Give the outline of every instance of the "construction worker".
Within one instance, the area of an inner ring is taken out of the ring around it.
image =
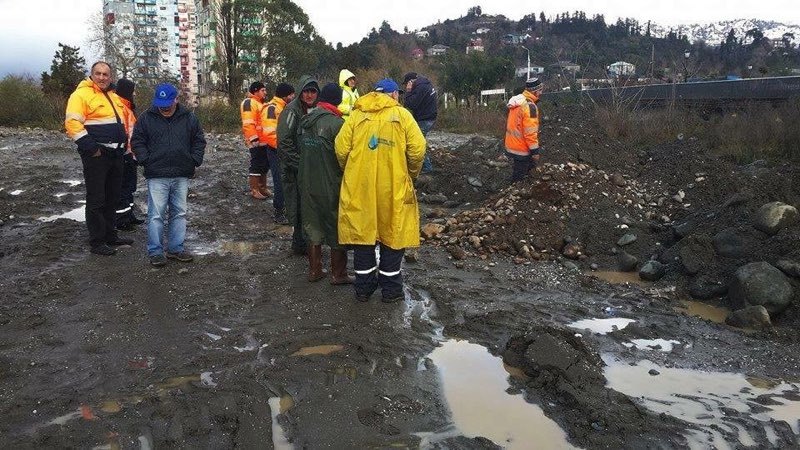
[[[133,244],[133,239],[119,238],[115,225],[116,205],[119,198],[123,168],[123,158],[128,142],[128,138],[122,118],[125,108],[119,96],[111,90],[112,78],[112,67],[104,61],[98,61],[91,66],[89,78],[81,82],[70,96],[66,108],[64,125],[68,136],[75,142],[82,161],[86,192],[86,223],[89,233],[90,253],[109,257],[117,252],[115,247]]]
[[[537,104],[543,88],[541,81],[537,78],[531,78],[526,81],[523,93],[512,97],[507,104],[509,110],[508,114],[505,141],[505,149],[506,155],[512,162],[512,172],[511,181],[516,182],[528,176],[531,170],[535,169],[540,157],[539,134],[539,112]]]
[[[288,224],[289,222],[285,214],[285,203],[281,177],[280,161],[277,150],[278,145],[277,128],[279,118],[288,103],[289,103],[295,98],[295,91],[294,87],[286,83],[279,83],[276,88],[274,97],[264,106],[261,116],[261,121],[262,131],[267,148],[266,151],[270,169],[272,174],[274,193],[273,201],[274,213],[273,217],[275,222],[281,224]]]
[[[346,69],[341,69],[339,76],[339,85],[342,89],[342,99],[338,106],[339,111],[341,112],[344,119],[348,118],[356,101],[360,96],[356,87],[356,79],[354,74],[350,71]]]
[[[248,97],[241,102],[240,109],[242,124],[242,130],[246,146],[249,150],[250,154],[249,181],[250,195],[255,199],[262,200],[272,195],[267,188],[267,173],[269,169],[269,164],[265,139],[262,131],[261,118],[262,111],[267,95],[266,87],[262,82],[257,81],[250,84]]]
[[[420,246],[419,211],[413,183],[421,171],[426,149],[426,141],[412,114],[398,104],[399,88],[396,82],[387,78],[378,82],[374,91],[363,96],[357,101],[350,118],[346,120],[335,140],[335,153],[343,174],[340,195],[338,221],[339,244],[352,246],[354,250],[355,289],[356,299],[365,303],[377,288],[381,287],[383,303],[395,302],[403,298],[403,283],[401,265],[405,248]],[[375,245],[379,245],[380,261],[376,262]]]
[[[130,231],[134,226],[145,222],[135,216],[133,196],[137,187],[137,169],[135,156],[132,151],[129,140],[126,151],[123,156],[123,172],[121,189],[116,211],[116,229]],[[129,139],[136,121],[136,109],[133,97],[135,86],[133,81],[123,78],[116,83],[115,91],[125,107],[122,117]]]

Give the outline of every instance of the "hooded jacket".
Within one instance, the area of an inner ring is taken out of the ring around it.
[[[319,85],[314,77],[306,76],[300,80],[298,93],[294,100],[288,104],[278,118],[277,127],[277,149],[280,160],[281,172],[281,181],[285,198],[286,216],[290,223],[296,223],[299,211],[299,198],[298,171],[300,155],[297,145],[297,136],[300,119],[313,109],[315,105],[306,108],[302,101],[302,91],[314,86],[319,92]]]
[[[393,249],[419,246],[419,210],[413,182],[421,171],[426,145],[425,138],[410,112],[403,108],[389,95],[377,92],[369,92],[357,101],[349,119],[345,122],[336,138],[335,145],[337,159],[344,172],[340,194],[338,224],[339,244],[373,245],[378,241]]]
[[[175,113],[169,118],[163,116],[154,105],[140,116],[134,128],[131,143],[139,165],[144,166],[144,177],[149,178],[161,178],[194,177],[195,168],[200,166],[203,161],[206,144],[203,131],[196,116],[182,105],[178,104]]]
[[[67,104],[64,124],[67,134],[77,145],[78,152],[83,156],[90,156],[100,149],[120,155],[124,152],[128,140],[124,121],[125,107],[118,95],[112,91],[103,92],[89,77],[79,83],[76,89],[70,96]]]
[[[355,76],[352,72],[346,69],[340,70],[339,79],[339,85],[342,89],[342,100],[338,107],[344,118],[347,118],[351,113],[353,106],[360,96],[356,87],[350,88],[346,83],[347,80]]]
[[[435,120],[437,117],[437,94],[435,89],[428,78],[419,76],[414,80],[411,91],[405,93],[404,105],[412,114],[416,121],[424,121]]]
[[[286,103],[284,99],[279,97],[274,97],[265,105],[260,118],[261,122],[262,131],[266,144],[274,150],[278,147],[277,129],[279,117],[286,106]]]
[[[249,94],[247,98],[243,100],[240,106],[240,113],[242,124],[242,131],[246,147],[250,148],[266,144],[265,136],[263,135],[261,121],[261,114],[264,107],[263,103],[253,94]]]
[[[334,141],[344,121],[335,105],[320,102],[316,108],[301,119],[298,135],[298,145],[300,149],[299,178],[301,198],[301,214],[303,230],[311,244],[325,244],[334,248],[338,248],[337,218],[342,171],[338,164],[334,148]]]
[[[525,90],[522,94],[512,97],[509,101],[507,105],[509,109],[507,120],[505,139],[505,150],[512,156],[518,156],[525,157],[539,152],[539,112],[536,103],[539,97],[533,92]]]

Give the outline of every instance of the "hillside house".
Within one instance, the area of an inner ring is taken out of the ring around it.
[[[581,67],[580,65],[571,62],[565,61],[560,61],[556,63],[548,66],[548,71],[559,74],[563,73],[568,75],[575,76],[576,73],[580,71]]]
[[[501,43],[507,45],[518,45],[524,43],[527,39],[531,37],[529,34],[522,35],[518,34],[505,34],[501,39]]]
[[[431,57],[441,56],[445,54],[449,48],[448,46],[441,44],[436,44],[431,47],[427,49],[426,54]]]
[[[416,38],[422,39],[426,39],[429,38],[429,32],[425,30],[421,30],[423,31],[417,31],[415,34]]]
[[[481,35],[483,34],[487,34],[492,29],[484,27],[479,27],[475,32],[475,34]]]
[[[607,72],[610,77],[614,77],[631,76],[635,74],[636,68],[633,64],[622,61],[617,62],[613,63],[607,67]]]
[[[515,76],[519,78],[528,78],[528,66],[523,66],[515,69]],[[532,65],[530,68],[530,76],[537,75],[544,73],[545,68],[541,66],[536,66]]]
[[[484,52],[484,48],[483,43],[481,38],[472,38],[466,48],[466,55],[474,52]]]

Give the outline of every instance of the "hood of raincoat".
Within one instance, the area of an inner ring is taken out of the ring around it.
[[[355,77],[354,73],[347,69],[343,69],[340,71],[339,78],[339,84],[342,88],[346,86],[346,81],[351,78]]]
[[[399,105],[399,102],[387,94],[377,92],[373,91],[362,96],[357,100],[354,106],[354,109],[367,113],[373,113],[388,108]]]

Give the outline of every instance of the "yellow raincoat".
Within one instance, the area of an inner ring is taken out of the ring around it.
[[[339,244],[373,245],[378,241],[393,249],[400,249],[419,246],[419,211],[413,181],[420,173],[427,143],[411,113],[389,95],[377,92],[370,92],[357,100],[349,119],[345,121],[335,140],[335,151],[338,162],[344,171],[340,193],[338,223]]]

